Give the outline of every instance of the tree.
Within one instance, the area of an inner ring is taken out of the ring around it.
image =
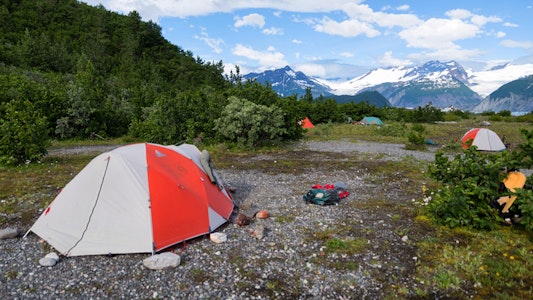
[[[13,100],[3,105],[2,113],[0,113],[0,162],[6,164],[18,164],[39,159],[47,153],[46,148],[50,142],[48,135],[48,125],[46,120],[29,100]]]

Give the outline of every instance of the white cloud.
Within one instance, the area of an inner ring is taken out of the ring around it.
[[[406,11],[410,9],[410,6],[408,5],[401,5],[395,8],[399,11]]]
[[[263,30],[262,32],[267,35],[283,35],[283,29],[274,27],[270,27]]]
[[[315,25],[314,28],[317,32],[321,32],[333,35],[339,35],[345,37],[353,37],[365,34],[368,37],[374,37],[380,35],[380,32],[372,27],[372,25],[354,20],[354,19],[341,22],[337,22],[327,17],[324,17],[319,24]]]
[[[210,38],[208,34],[205,32],[201,32],[200,36],[197,35],[193,38],[203,41],[216,53],[220,53],[222,52],[222,48],[221,47],[224,43],[224,41],[220,38]]]
[[[508,39],[507,40],[503,40],[500,44],[505,47],[514,48],[520,48],[529,49],[533,49],[533,41],[517,41]]]
[[[488,23],[498,23],[502,21],[501,18],[490,16],[486,16],[474,14],[469,11],[465,9],[456,9],[448,11],[444,14],[452,19],[456,19],[468,21],[480,27],[485,25]]]
[[[472,15],[473,14],[469,11],[464,9],[456,9],[452,10],[445,12],[445,15],[452,19],[461,19],[461,20],[470,18]]]
[[[241,44],[237,44],[233,50],[233,54],[237,56],[241,56],[246,58],[250,60],[257,61],[259,68],[263,70],[273,68],[280,68],[288,65],[288,62],[284,59],[284,55],[280,52],[276,51],[274,47],[270,46],[267,50],[263,51],[257,51],[250,47],[245,46]]]
[[[354,54],[349,52],[343,52],[339,54],[340,56],[344,57],[349,58],[354,56]]]
[[[431,18],[424,22],[420,25],[406,29],[400,32],[399,36],[407,42],[407,46],[410,47],[430,49],[455,48],[454,42],[458,40],[466,39],[475,37],[480,31],[479,27],[465,22],[459,19],[443,19]]]
[[[498,38],[502,38],[506,36],[506,33],[501,31],[497,32],[496,31],[495,36]]]
[[[435,50],[431,52],[423,52],[410,54],[409,57],[412,61],[423,62],[430,60],[438,60],[445,61],[454,60],[458,61],[465,60],[470,60],[482,54],[482,51],[475,49],[462,49],[457,46],[453,47],[449,47]]]
[[[240,18],[237,17],[235,22],[234,27],[239,28],[239,27],[248,26],[261,28],[265,25],[265,21],[264,16],[261,15],[256,13],[253,13]]]
[[[318,64],[300,64],[294,67],[295,71],[300,71],[309,76],[320,77],[327,77],[327,73],[326,66],[325,66]]]
[[[341,10],[346,4],[355,2],[352,0],[331,0],[327,1],[319,0],[293,0],[289,1],[269,0],[260,1],[238,0],[197,0],[193,1],[189,0],[144,0],[140,1],[128,0],[81,0],[91,5],[97,5],[102,4],[106,9],[126,13],[135,10],[142,16],[143,20],[151,20],[156,21],[163,17],[175,17],[184,18],[194,16],[203,16],[215,13],[229,13],[241,9],[252,9],[267,8],[281,11],[304,12],[328,12]],[[356,4],[364,0],[355,0]]]
[[[359,5],[352,3],[353,4],[346,5],[343,9],[349,17],[353,20],[358,20],[362,22],[366,22],[371,24],[375,24],[382,27],[391,27],[398,26],[403,28],[413,26],[420,23],[420,19],[416,16],[411,14],[392,14],[381,12],[375,12],[367,5]]]
[[[503,26],[508,27],[519,27],[519,25],[513,23],[507,22],[503,23]]]
[[[386,51],[384,55],[378,58],[378,62],[382,65],[387,66],[400,66],[409,65],[413,63],[409,60],[404,60],[396,58],[393,57],[392,52],[393,51]]]
[[[291,42],[295,44],[302,44],[303,42],[301,40],[293,39]]]

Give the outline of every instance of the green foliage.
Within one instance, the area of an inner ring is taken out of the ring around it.
[[[452,227],[461,226],[470,226],[476,228],[484,228],[489,229],[493,228],[497,216],[495,210],[490,207],[490,203],[498,194],[499,183],[503,178],[502,169],[506,166],[494,159],[494,156],[486,156],[477,151],[475,147],[470,147],[461,155],[457,155],[451,161],[441,152],[436,153],[434,164],[429,166],[429,175],[444,185],[434,194],[426,209],[436,218],[437,223]]]
[[[533,133],[526,130],[521,130],[527,141],[518,147],[523,150],[514,151],[510,150],[488,155],[484,153],[477,151],[476,147],[470,147],[450,160],[440,150],[435,156],[435,162],[428,167],[430,177],[441,183],[440,189],[432,194],[432,198],[427,207],[427,211],[433,216],[438,224],[446,225],[451,227],[464,226],[480,229],[492,229],[502,219],[490,205],[491,200],[499,199],[501,183],[505,177],[507,169],[516,169],[530,165],[532,152],[528,151],[533,148]],[[533,190],[519,190],[517,199],[512,207],[521,211],[522,217],[520,224],[528,230],[533,230]]]
[[[520,224],[524,226],[527,231],[533,231],[533,190],[529,189],[517,189],[517,197],[513,205],[521,212],[522,218]]]
[[[0,163],[9,164],[18,164],[27,162],[37,160],[47,153],[46,148],[49,143],[47,121],[29,100],[14,100],[4,104],[0,113]]]
[[[405,123],[395,123],[391,124],[387,124],[387,126],[382,126],[374,127],[374,132],[379,135],[384,136],[400,137],[404,137],[406,134],[406,128],[407,128]]]
[[[283,111],[276,106],[268,106],[256,104],[250,101],[231,96],[229,99],[229,103],[224,109],[221,116],[215,122],[215,130],[226,140],[241,146],[252,148],[269,142],[281,140],[282,135],[286,134],[286,130],[284,127],[284,120]]]
[[[409,133],[407,137],[408,137],[408,141],[406,144],[406,148],[408,149],[415,150],[424,150],[426,147],[425,142],[425,138],[424,136],[426,129],[422,124],[413,124]]]
[[[434,107],[431,103],[430,103],[423,106],[419,106],[416,110],[412,111],[412,113],[411,117],[409,121],[419,123],[433,123],[437,121],[444,121],[444,112],[443,112],[439,109]]]

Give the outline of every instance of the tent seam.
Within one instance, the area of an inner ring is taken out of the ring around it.
[[[68,256],[71,251],[80,243],[84,236],[87,230],[91,220],[94,212],[99,200],[101,191],[102,191],[103,184],[105,180],[110,160],[111,157],[108,157],[107,160],[106,168],[105,168],[104,172],[97,195],[96,200],[94,204],[90,214],[84,230],[83,231],[81,236],[77,242],[65,253],[65,256]]]

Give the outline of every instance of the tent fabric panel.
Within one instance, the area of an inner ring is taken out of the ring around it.
[[[231,194],[227,190],[222,179],[213,168],[212,172],[218,183],[222,185],[222,189],[217,184],[211,184],[221,190],[227,199],[222,199],[218,197],[217,192],[212,189],[210,195],[216,195],[208,198],[213,200],[209,204],[217,208],[217,212],[222,215],[228,218],[232,211],[234,207],[233,200]],[[200,171],[207,180],[208,176],[203,167],[201,161],[202,154],[199,149],[195,146],[191,144],[183,144],[179,146],[169,146],[169,148],[187,156],[191,158],[195,163]]]
[[[195,163],[190,159],[166,147],[151,144],[147,146],[148,176],[151,204],[154,242],[156,251],[190,238],[192,236],[198,236],[209,232],[208,207],[204,185],[205,179],[201,176]]]
[[[139,165],[131,164],[120,155],[113,151],[99,155],[94,159],[65,187],[30,230],[40,236],[61,253],[67,256],[145,252],[151,251],[152,241],[150,226],[150,221],[148,195],[142,174],[139,174]]]
[[[102,186],[100,196],[85,234],[79,245],[72,250],[71,255],[104,254],[151,252],[153,247],[152,238],[149,195],[147,187],[146,165],[138,174],[139,163],[115,153],[110,157],[110,166]]]
[[[473,142],[480,128],[474,128],[465,133],[465,134],[462,139],[462,147],[466,149],[468,146],[468,141],[471,140]]]
[[[313,123],[312,123],[308,117],[306,117],[302,122],[302,128],[308,129],[313,128],[315,127]]]
[[[376,117],[371,117],[365,116],[360,122],[360,124],[369,125],[383,125],[383,123],[380,118]]]
[[[45,240],[60,253],[64,254],[73,246],[83,233],[84,228],[90,217],[91,210],[98,195],[97,191],[104,175],[105,168],[107,164],[108,154],[101,154],[95,158],[84,168],[65,186],[51,203],[44,211],[30,229],[32,231]],[[85,193],[79,193],[79,191],[85,191]]]
[[[210,232],[214,231],[215,230],[226,222],[229,216],[222,216],[212,209],[210,208],[208,209],[209,219],[209,228]]]

